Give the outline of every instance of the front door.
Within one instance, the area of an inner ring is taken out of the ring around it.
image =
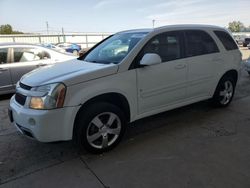
[[[183,41],[182,32],[172,31],[161,34],[154,37],[146,44],[142,51],[140,55],[142,56],[147,53],[155,53],[159,55],[162,59],[162,63],[156,65],[141,67],[137,68],[138,96],[139,114],[150,112],[157,110],[163,109],[170,105],[173,105],[184,100],[186,95],[186,90],[187,68],[186,60],[182,58],[183,56]]]
[[[10,68],[10,64],[9,53],[8,54],[9,49],[7,48],[0,48],[0,94],[9,93],[9,92],[14,90],[14,86],[12,85],[12,81],[9,66]]]

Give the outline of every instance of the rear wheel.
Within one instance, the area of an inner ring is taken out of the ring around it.
[[[215,93],[213,97],[213,100],[216,106],[223,107],[224,107],[228,106],[231,102],[233,98],[235,89],[236,82],[233,78],[229,76],[224,76],[220,81],[216,89]]]
[[[125,117],[123,112],[116,106],[112,104],[106,103],[96,103],[89,106],[84,110],[79,113],[76,122],[76,127],[75,132],[76,140],[79,146],[93,153],[101,153],[109,150],[116,146],[120,141],[125,131],[126,123]]]

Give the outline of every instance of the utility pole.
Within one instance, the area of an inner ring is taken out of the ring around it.
[[[64,29],[62,26],[62,32],[63,38],[63,42],[65,42],[65,38]]]
[[[49,28],[48,21],[46,21],[47,34],[48,36],[49,32]]]
[[[64,28],[62,26],[62,35],[64,35]]]
[[[157,20],[153,19],[152,21],[153,29],[155,26],[155,21]]]

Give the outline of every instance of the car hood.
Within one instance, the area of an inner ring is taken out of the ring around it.
[[[71,60],[60,63],[55,64],[46,66],[38,69],[36,69],[24,75],[20,80],[23,83],[31,87],[45,85],[51,83],[63,82],[65,85],[69,86],[75,84],[102,77],[117,73],[118,69],[118,65],[112,64],[105,64],[91,63],[74,59],[75,60]]]

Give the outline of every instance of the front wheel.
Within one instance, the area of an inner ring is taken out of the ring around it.
[[[216,106],[223,107],[224,107],[228,106],[231,102],[233,98],[235,89],[236,81],[231,77],[224,76],[220,81],[216,89],[215,93],[213,97],[213,100]]]
[[[123,112],[116,106],[112,104],[106,103],[96,103],[87,107],[86,109],[79,112],[76,122],[75,134],[77,143],[79,146],[84,148],[88,151],[94,153],[101,153],[109,150],[116,146],[120,141],[125,131],[126,123],[125,117]]]

